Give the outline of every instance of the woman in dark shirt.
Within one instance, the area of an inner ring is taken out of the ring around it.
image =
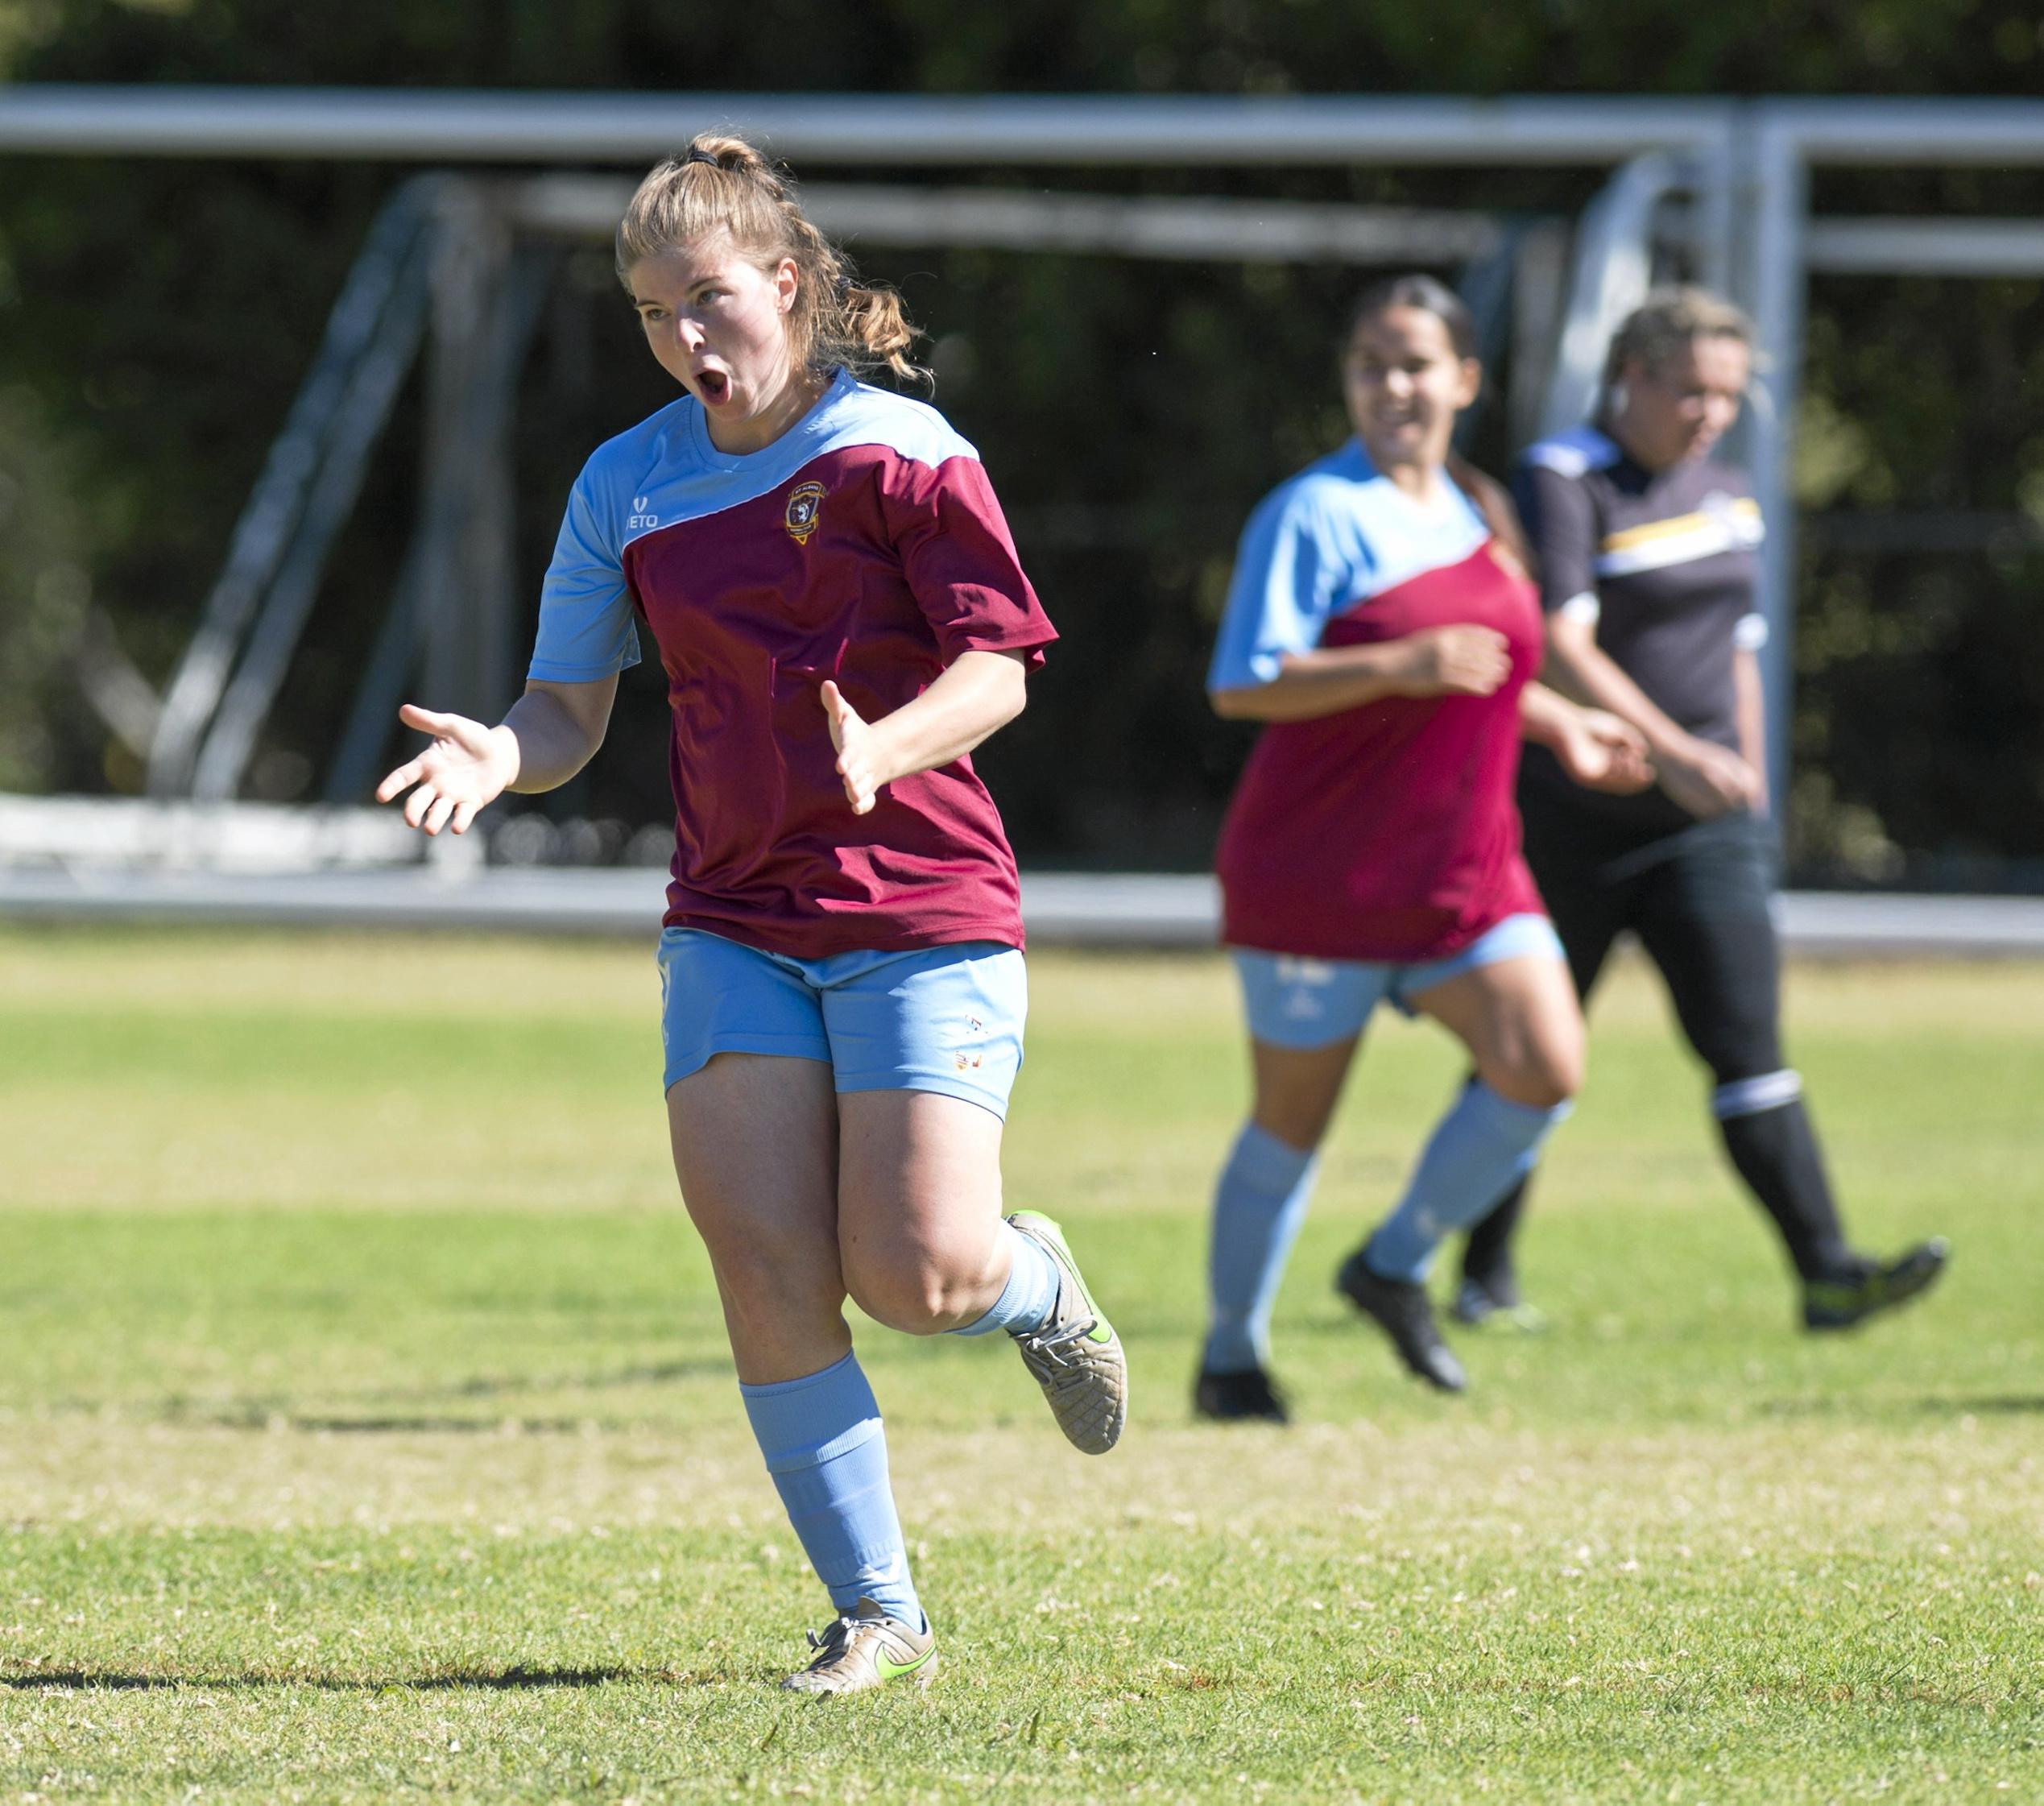
[[[1779,1044],[1779,950],[1769,905],[1774,881],[1758,652],[1767,625],[1754,607],[1756,555],[1765,527],[1743,473],[1710,455],[1738,414],[1752,366],[1752,328],[1730,304],[1693,288],[1652,295],[1614,337],[1598,422],[1535,444],[1523,458],[1516,488],[1539,570],[1547,627],[1546,681],[1632,723],[1652,747],[1658,785],[1636,796],[1600,794],[1570,784],[1538,748],[1529,748],[1520,785],[1527,856],[1566,951],[1579,994],[1587,997],[1620,932],[1631,929],[1662,973],[1686,1038],[1713,1074],[1711,1109],[1733,1166],[1774,1222],[1801,1282],[1802,1322],[1810,1330],[1843,1329],[1922,1291],[1943,1271],[1946,1245],[1934,1239],[1885,1264],[1856,1252],[1845,1238],[1801,1090]],[[1465,1320],[1538,1320],[1518,1297],[1510,1242],[1525,1195],[1522,1183],[1471,1232],[1455,1312]]]

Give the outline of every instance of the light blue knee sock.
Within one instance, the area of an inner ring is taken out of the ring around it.
[[[1289,1253],[1305,1215],[1318,1168],[1315,1158],[1274,1137],[1252,1122],[1244,1125],[1217,1183],[1208,1265],[1212,1318],[1202,1361],[1207,1372],[1243,1372],[1264,1365],[1268,1359],[1269,1317]]]
[[[853,1352],[817,1373],[788,1381],[739,1386],[752,1428],[792,1526],[814,1569],[840,1610],[850,1610],[863,1596],[871,1599],[891,1616],[919,1629],[925,1622],[912,1583],[891,1487],[883,1426],[874,1394]]]
[[[1367,1266],[1383,1278],[1413,1282],[1424,1280],[1442,1237],[1482,1218],[1512,1184],[1531,1170],[1545,1136],[1573,1108],[1566,1103],[1548,1108],[1525,1106],[1505,1100],[1479,1080],[1471,1080],[1438,1125],[1424,1150],[1402,1199],[1368,1241],[1364,1256]]]
[[[1061,1279],[1059,1268],[1052,1256],[1038,1243],[1005,1221],[999,1227],[1009,1245],[1012,1259],[1010,1274],[999,1297],[983,1316],[949,1333],[974,1337],[1003,1328],[1022,1336],[1040,1328],[1057,1306]]]

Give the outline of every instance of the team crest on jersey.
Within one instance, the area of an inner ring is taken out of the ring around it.
[[[788,497],[784,518],[786,530],[799,545],[805,546],[818,524],[821,503],[826,491],[820,483],[809,482],[795,487]]]

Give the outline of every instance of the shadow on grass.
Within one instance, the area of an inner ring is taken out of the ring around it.
[[[1849,1417],[1872,1419],[1897,1415],[1934,1415],[1956,1418],[1964,1416],[2044,1415],[2044,1394],[2042,1394],[1921,1395],[1901,1398],[1839,1396],[1819,1394],[1769,1401],[1760,1407],[1762,1415],[1776,1417]]]
[[[541,1668],[518,1665],[499,1671],[468,1671],[365,1679],[306,1673],[232,1675],[138,1674],[81,1669],[0,1674],[0,1690],[28,1691],[53,1688],[83,1691],[189,1691],[256,1690],[300,1688],[339,1692],[399,1692],[569,1689],[594,1688],[617,1684],[657,1684],[676,1686],[708,1686],[731,1677],[655,1667]]]
[[[1947,1398],[1927,1397],[1914,1401],[1915,1407],[1922,1411],[1980,1415],[2019,1415],[2044,1414],[2044,1394],[1966,1396]]]
[[[372,1434],[566,1435],[622,1430],[635,1427],[633,1421],[585,1415],[570,1417],[465,1417],[421,1414],[352,1416],[297,1414],[227,1407],[215,1410],[180,1413],[159,1420],[185,1427],[266,1431],[274,1430],[306,1433]]]
[[[730,1357],[722,1355],[622,1368],[602,1373],[479,1376],[448,1386],[375,1391],[313,1413],[293,1409],[288,1399],[277,1396],[205,1400],[173,1395],[139,1407],[136,1415],[172,1427],[339,1433],[570,1434],[635,1427],[639,1420],[605,1418],[594,1412],[557,1416],[482,1415],[426,1408],[438,1403],[479,1400],[516,1394],[592,1392],[700,1378],[729,1379],[731,1371]],[[52,1407],[59,1412],[97,1413],[104,1408],[104,1401],[72,1398]]]

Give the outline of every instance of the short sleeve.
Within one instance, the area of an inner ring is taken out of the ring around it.
[[[1210,693],[1253,687],[1275,680],[1285,656],[1317,648],[1326,621],[1346,586],[1347,562],[1332,541],[1325,516],[1309,491],[1293,487],[1268,498],[1252,516],[1241,538],[1219,634],[1206,681]]]
[[[979,458],[961,454],[933,465],[905,460],[882,486],[888,530],[909,589],[933,634],[945,665],[971,650],[1026,652],[1031,670],[1042,664],[1041,648],[1058,638],[1020,563],[1003,512]]]
[[[1566,611],[1593,619],[1597,590],[1595,561],[1599,534],[1594,500],[1581,480],[1539,462],[1522,462],[1514,477],[1513,492],[1536,563],[1542,607],[1548,614]]]
[[[598,458],[591,458],[573,488],[543,586],[537,636],[528,677],[548,682],[598,681],[639,661],[639,648],[629,586],[623,572],[612,512],[606,504]]]

